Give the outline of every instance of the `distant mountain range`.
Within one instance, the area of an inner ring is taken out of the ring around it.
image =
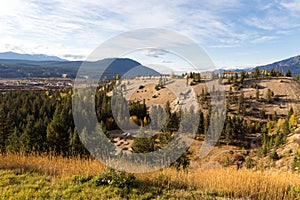
[[[300,55],[298,56],[292,57],[287,59],[270,64],[262,66],[258,66],[257,68],[259,68],[261,70],[268,70],[270,71],[273,67],[275,71],[279,71],[284,73],[285,74],[289,69],[292,73],[293,74],[300,74]]]
[[[88,71],[99,71],[99,67],[102,74],[102,78],[107,78],[109,79],[116,76],[118,74],[122,76],[124,75],[129,78],[145,75],[159,75],[159,73],[147,67],[143,66],[139,63],[131,59],[125,58],[118,58],[116,59],[110,58],[94,62],[72,61],[40,61],[24,60],[0,59],[0,78],[61,78],[65,73],[70,78],[76,78],[77,73],[81,65],[84,63],[85,67],[82,71],[81,75],[88,75]],[[100,75],[96,72],[91,74],[95,76],[94,78],[99,78],[98,75]],[[109,66],[104,70],[105,66]]]
[[[13,52],[3,52],[5,53],[0,53],[0,59],[18,60],[38,61],[67,61],[65,60],[55,56],[49,56],[42,54],[21,54]]]
[[[75,78],[80,67],[84,63],[89,70],[103,68],[109,64],[109,66],[103,73],[103,77],[111,78],[117,74],[122,76],[125,75],[129,78],[144,75],[161,75],[158,72],[142,65],[134,60],[125,58],[119,58],[115,59],[111,58],[93,62],[73,61],[69,61],[53,56],[49,56],[41,54],[29,55],[31,54],[20,54],[12,52],[6,52],[4,53],[0,53],[0,78],[51,78],[49,77],[57,78],[62,77],[63,74],[67,74],[67,77]],[[256,68],[263,70],[271,70],[273,67],[275,71],[279,71],[285,74],[289,69],[294,74],[300,74],[300,56],[297,56],[270,64],[253,68],[224,70],[224,69],[215,70],[214,73],[221,73],[227,71],[233,71],[237,72],[246,71],[252,71]]]
[[[276,70],[274,71],[279,71],[283,73],[284,75],[289,69],[294,75],[296,74],[300,74],[300,55],[298,56],[292,57],[284,60],[261,66],[253,67],[254,68],[235,69],[227,69],[229,70],[221,69],[215,70],[212,72],[216,73],[229,72],[227,71],[238,72],[242,72],[242,71],[246,72],[253,71],[257,68],[261,70],[266,70],[270,71],[272,69]]]
[[[237,73],[244,72],[248,72],[254,70],[254,68],[245,68],[241,69],[237,68],[232,68],[234,69],[218,69],[213,71],[213,73],[217,74],[225,72],[239,72]],[[206,71],[208,72],[203,72],[206,73],[211,73],[211,71]]]

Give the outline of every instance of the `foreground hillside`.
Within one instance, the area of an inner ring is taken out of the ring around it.
[[[152,173],[131,175],[106,169],[98,161],[79,159],[70,159],[58,157],[45,157],[8,155],[6,156],[0,156],[0,198],[3,199],[228,199],[296,199],[300,199],[300,185],[299,181],[300,175],[283,172],[267,171],[237,170],[232,168],[220,169],[179,171],[169,168]]]

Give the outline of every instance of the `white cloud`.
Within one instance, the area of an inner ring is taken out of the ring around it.
[[[300,1],[298,0],[294,0],[290,1],[292,0],[287,1],[285,0],[283,1],[279,4],[282,4],[280,5],[289,10],[296,11],[300,11]]]
[[[154,27],[168,28],[182,32],[191,37],[201,40],[198,36],[213,38],[215,36],[220,37],[227,34],[235,35],[226,24],[222,23],[220,19],[215,12],[209,11],[205,8],[211,7],[213,11],[231,8],[237,4],[238,0],[228,2],[220,1],[208,2],[210,1],[190,1],[176,0],[171,2],[151,1],[137,1],[105,0],[100,2],[89,0],[85,1],[79,0],[75,0],[71,2],[64,0],[44,1],[30,0],[26,2],[19,0],[13,0],[11,1],[1,2],[0,7],[6,12],[1,12],[0,17],[1,34],[9,35],[14,38],[22,38],[28,41],[39,43],[47,41],[53,43],[63,43],[75,47],[75,45],[88,48],[93,48],[109,37],[122,32],[139,28]]]
[[[292,22],[295,20],[291,20],[286,14],[285,16],[279,15],[273,12],[272,14],[266,16],[261,18],[255,17],[248,19],[245,20],[248,25],[256,27],[256,28],[268,31],[273,31],[286,30],[299,27],[299,23]]]
[[[256,0],[252,3],[236,0],[217,0],[213,1],[203,0],[183,0],[165,1],[157,0],[149,1],[127,0],[75,0],[71,1],[65,0],[42,1],[38,0],[11,0],[7,1],[0,1],[0,51],[7,51],[11,50],[24,53],[41,53],[58,56],[69,59],[79,59],[87,57],[98,45],[110,38],[125,31],[143,28],[164,28],[174,30],[186,35],[207,48],[212,48],[226,51],[234,49],[229,47],[243,46],[248,43],[258,45],[268,41],[273,41],[280,38],[280,36],[299,32],[300,25],[299,20],[300,1],[295,0],[291,1],[283,0],[270,1]],[[135,40],[125,41],[120,46],[134,44]],[[147,52],[151,56],[162,56],[154,52]]]
[[[300,17],[299,13],[300,9],[300,1],[298,0],[289,1],[285,0],[267,1],[255,0],[257,3],[256,7],[250,7],[251,9],[258,10],[262,10],[256,13],[254,12],[252,13],[244,20],[246,24],[255,28],[275,34],[279,34],[284,31],[288,31],[291,29],[296,29],[300,28],[300,22],[299,24]]]
[[[85,58],[85,56],[81,55],[66,54],[62,56],[64,57],[63,58],[74,60],[84,60]]]
[[[168,60],[161,60],[160,63],[165,63],[163,64],[170,63],[174,63],[172,61]]]
[[[251,42],[254,43],[265,43],[265,42],[274,40],[278,38],[279,37],[273,36],[261,36],[259,37],[258,37],[252,40]]]
[[[167,51],[160,49],[148,48],[150,49],[147,49],[143,51],[142,50],[142,54],[150,57],[154,57],[157,58],[162,56],[166,54],[167,53],[168,53]]]

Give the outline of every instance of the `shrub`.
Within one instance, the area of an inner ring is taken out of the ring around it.
[[[269,157],[271,158],[269,159],[275,160],[279,160],[280,159],[278,154],[277,153],[275,148],[272,153],[271,153]]]
[[[266,117],[266,110],[262,109],[264,110],[260,110],[259,115],[260,118],[263,119]]]
[[[254,89],[258,88],[258,84],[257,83],[253,83],[251,86],[251,88],[255,88]]]
[[[159,173],[159,174],[155,176],[154,181],[158,187],[163,188],[161,187],[165,187],[167,188],[170,184],[171,181],[170,176],[165,173]]]
[[[294,157],[292,165],[292,171],[295,172],[300,172],[300,155],[299,150]]]
[[[228,155],[227,154],[224,158],[224,162],[225,166],[229,166],[230,162]]]
[[[173,163],[172,164],[171,166],[178,170],[185,169],[186,169],[190,166],[190,162],[191,158],[190,160],[191,152],[188,150],[184,153]]]
[[[89,176],[81,175],[79,176],[73,176],[73,182],[76,183],[84,183],[90,181],[92,178],[92,176]]]
[[[110,185],[114,187],[125,189],[129,189],[128,190],[132,187],[134,183],[135,177],[133,174],[128,174],[128,175],[124,172],[117,171],[113,169],[108,169],[110,170],[106,170],[103,174],[97,175],[99,176],[94,177],[93,182],[94,182],[96,186],[105,185]]]
[[[156,89],[157,91],[161,89],[160,85],[157,84],[155,87],[155,91]]]
[[[145,153],[154,151],[155,146],[155,142],[153,137],[149,138],[145,138],[137,137],[136,139],[135,137],[133,144],[132,143],[132,148],[135,153]]]
[[[251,156],[249,156],[246,158],[245,165],[247,169],[250,169],[254,167],[254,161]]]

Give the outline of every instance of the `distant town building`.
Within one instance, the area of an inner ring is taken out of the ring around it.
[[[237,74],[239,77],[239,73],[237,72],[228,71],[226,72],[222,72],[222,77],[225,78],[229,78],[233,77]]]
[[[204,73],[200,75],[200,78],[204,80],[209,80],[213,79],[213,76],[215,76],[211,73]]]

